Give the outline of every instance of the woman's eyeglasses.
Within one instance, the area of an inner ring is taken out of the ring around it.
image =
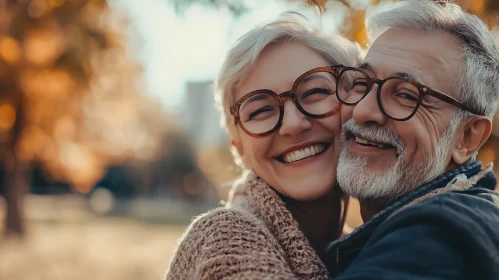
[[[279,128],[282,124],[285,102],[288,98],[292,100],[301,113],[309,117],[316,118],[324,118],[329,116],[338,111],[340,105],[336,95],[338,77],[343,67],[342,65],[315,68],[310,70],[298,77],[290,91],[278,94],[268,89],[262,89],[253,91],[245,95],[232,105],[230,107],[230,111],[237,125],[239,125],[244,132],[253,137],[262,137],[270,134]]]

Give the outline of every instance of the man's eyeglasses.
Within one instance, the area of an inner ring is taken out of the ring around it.
[[[379,107],[384,115],[392,119],[400,121],[405,121],[410,119],[416,112],[421,105],[425,96],[428,95],[432,96],[447,103],[468,111],[477,115],[483,115],[483,113],[478,112],[468,107],[450,96],[435,90],[429,88],[409,78],[403,77],[391,77],[384,79],[371,78],[363,69],[348,67],[344,67],[338,77],[337,96],[340,102],[349,105],[354,105],[361,101],[371,90],[374,85],[377,84],[377,98]]]
[[[275,93],[271,90],[265,89],[256,90],[249,93],[240,98],[237,102],[230,106],[230,111],[234,118],[236,124],[240,126],[244,132],[253,137],[262,137],[270,134],[279,128],[282,124],[285,102],[288,98],[292,100],[301,113],[309,117],[316,118],[324,118],[329,116],[339,110],[339,103],[335,94],[337,86],[337,78],[343,66],[327,66],[312,69],[303,74],[295,81],[291,90],[280,94]]]

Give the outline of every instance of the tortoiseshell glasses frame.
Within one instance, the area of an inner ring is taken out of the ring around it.
[[[377,100],[379,108],[384,115],[392,119],[399,121],[406,121],[413,117],[421,105],[425,96],[430,95],[442,101],[467,111],[473,114],[483,116],[484,113],[472,109],[450,96],[421,84],[412,79],[404,77],[389,77],[384,79],[372,78],[367,72],[360,68],[352,67],[343,67],[338,77],[336,92],[337,97],[340,102],[346,105],[355,105],[365,98],[375,84],[378,84],[377,93]],[[411,114],[406,117],[398,118],[387,113],[383,105],[382,98],[382,88],[385,83],[394,80],[399,80],[413,85],[419,92],[418,100]],[[345,100],[345,96],[342,96],[338,90],[342,85],[342,75],[348,71],[357,71],[361,73],[365,76],[365,91],[358,100],[353,101],[349,100]]]
[[[296,96],[297,89],[303,79],[313,74],[322,72],[331,74],[335,80],[335,84],[337,84],[339,75],[344,66],[342,65],[337,65],[333,66],[325,66],[312,69],[299,76],[295,81],[291,90],[278,94],[271,90],[267,89],[261,89],[249,92],[242,97],[230,106],[230,112],[234,119],[235,125],[239,125],[245,133],[253,137],[263,137],[269,135],[278,129],[282,124],[284,112],[284,105],[287,99],[291,99],[300,112],[306,116],[313,118],[325,118],[330,116],[338,111],[341,105],[339,101],[329,112],[318,114],[313,114],[306,111],[297,99]],[[277,101],[279,105],[279,117],[275,126],[266,131],[259,133],[255,133],[248,130],[243,124],[241,120],[239,111],[243,103],[247,100],[259,94],[267,94]],[[335,92],[332,96],[336,97]],[[336,91],[336,87],[332,89]]]

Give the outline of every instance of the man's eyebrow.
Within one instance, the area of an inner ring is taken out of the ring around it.
[[[419,83],[421,83],[420,79],[414,75],[409,73],[403,72],[399,72],[395,73],[394,77],[398,77],[405,78],[415,81]]]
[[[357,67],[360,68],[365,69],[371,72],[373,72],[372,66],[369,63],[365,62],[363,63],[362,63]]]
[[[398,77],[405,78],[421,83],[421,81],[419,78],[412,74],[405,72],[399,71],[394,74],[393,77]],[[371,72],[374,72],[373,68],[369,63],[365,62],[361,64],[357,67],[360,68],[365,69]]]

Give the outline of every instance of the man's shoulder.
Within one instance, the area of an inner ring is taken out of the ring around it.
[[[406,252],[423,261],[435,262],[434,257],[439,258],[460,255],[465,264],[463,268],[476,274],[484,276],[480,279],[496,279],[499,275],[499,236],[497,232],[499,225],[499,195],[487,189],[475,188],[465,191],[440,194],[399,211],[383,222],[375,231],[368,242],[367,247],[380,243],[389,244],[399,244],[401,240],[406,240],[408,236],[412,236],[411,246],[419,249]],[[424,252],[434,252],[429,254]]]
[[[489,228],[494,229],[499,228],[499,194],[484,188],[477,187],[468,190],[456,192],[451,192],[437,195],[399,211],[394,214],[380,225],[380,229],[387,229],[404,225],[433,224],[437,225],[443,230],[455,230],[458,228],[471,234],[477,234],[476,230]],[[499,235],[495,234],[489,237],[499,240]]]
[[[404,219],[411,217],[426,216],[430,215],[438,219],[448,219],[452,222],[459,223],[465,222],[474,223],[479,223],[484,220],[494,221],[499,224],[499,194],[484,188],[478,187],[462,191],[451,192],[440,194],[406,208],[393,216],[394,217],[399,214],[405,216]]]

